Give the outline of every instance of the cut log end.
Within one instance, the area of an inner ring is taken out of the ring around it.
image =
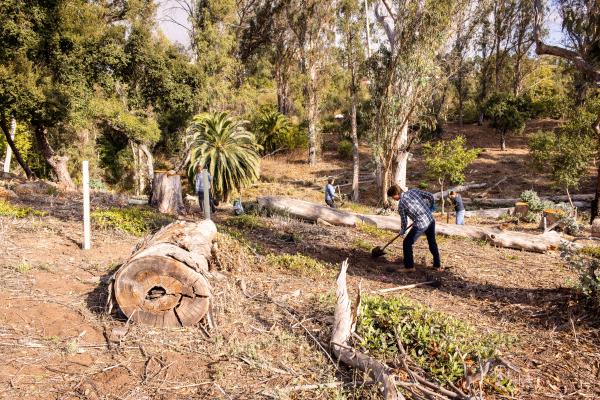
[[[212,299],[211,286],[207,278],[207,257],[210,257],[210,245],[216,232],[214,224],[208,220],[198,224],[177,222],[164,228],[144,243],[142,249],[137,249],[129,260],[123,264],[114,277],[114,282],[110,290],[119,307],[128,319],[142,324],[159,327],[178,327],[195,325],[208,315]],[[193,250],[180,243],[194,242],[198,245]],[[179,246],[166,242],[180,242]]]

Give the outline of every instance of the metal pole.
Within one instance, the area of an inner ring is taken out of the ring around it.
[[[3,170],[4,173],[9,173],[10,171],[10,166],[12,155],[12,148],[7,144],[6,153]],[[15,135],[16,131],[16,120],[13,116],[11,119],[10,134],[11,139],[14,140]]]
[[[88,251],[91,247],[91,239],[90,216],[90,204],[89,181],[89,162],[85,159],[82,166],[83,176],[83,220],[84,232],[83,249]]]
[[[202,169],[202,176],[204,192],[203,201],[203,206],[205,218],[206,219],[210,220],[211,218],[211,214],[209,197],[210,193],[210,188],[209,186],[210,184],[208,176],[209,176],[208,170],[204,169],[203,171]]]

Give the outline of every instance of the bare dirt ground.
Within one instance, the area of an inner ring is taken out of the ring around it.
[[[80,203],[75,196],[23,196],[9,201],[49,212],[47,216],[22,218],[0,217],[0,354],[0,399],[310,399],[375,399],[373,387],[341,387],[300,390],[299,386],[365,380],[356,374],[332,362],[326,350],[331,330],[335,276],[341,260],[350,259],[349,286],[353,293],[360,280],[365,291],[422,281],[432,276],[442,279],[441,288],[416,288],[402,294],[470,324],[483,333],[502,333],[512,338],[512,344],[503,350],[503,356],[521,369],[519,373],[507,371],[517,390],[511,396],[491,394],[486,398],[539,399],[600,399],[600,318],[582,307],[570,283],[577,277],[563,265],[558,253],[538,254],[495,248],[475,241],[440,238],[439,243],[446,271],[434,273],[424,239],[416,245],[417,272],[408,273],[388,272],[402,253],[397,244],[385,258],[373,261],[366,247],[383,243],[391,237],[348,228],[318,226],[289,219],[256,217],[252,224],[237,224],[222,212],[217,214],[220,255],[216,266],[225,277],[215,282],[217,330],[209,333],[200,328],[174,329],[150,329],[130,324],[122,318],[105,314],[106,282],[112,271],[127,258],[139,238],[109,230],[94,230],[92,251],[81,251]],[[320,177],[348,171],[348,163],[325,153],[323,162],[313,168],[293,160],[270,159],[263,163],[263,181],[244,193],[245,200],[266,193],[294,196],[322,202]],[[488,167],[475,166],[466,179],[490,181],[493,168],[512,177],[500,194],[512,197],[536,180],[524,166],[523,146],[499,154],[488,141],[477,142],[478,127],[469,127],[465,134],[492,157]],[[298,254],[312,257],[328,266],[325,270],[293,270],[273,266],[266,254]],[[516,158],[516,164],[500,162],[506,154]],[[94,202],[95,209],[111,203]]]

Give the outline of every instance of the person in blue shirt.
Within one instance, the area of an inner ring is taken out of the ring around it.
[[[199,204],[201,210],[203,213],[204,201],[204,192],[208,191],[209,202],[211,211],[211,213],[216,213],[216,208],[212,194],[211,188],[212,184],[212,177],[209,171],[204,169],[202,170],[198,169],[196,174],[195,181],[195,189],[198,196]],[[204,179],[203,179],[205,172],[208,176],[208,185],[206,188],[204,185]]]
[[[434,207],[435,201],[432,194],[421,190],[415,189],[408,190],[396,185],[392,185],[387,192],[388,196],[399,202],[398,209],[401,219],[401,229],[400,234],[406,234],[408,218],[412,220],[412,228],[403,241],[404,267],[408,270],[414,270],[413,246],[416,241],[421,235],[425,234],[427,239],[430,251],[433,257],[433,266],[435,269],[442,270],[441,260],[435,236],[435,220],[432,214]]]
[[[334,181],[334,178],[330,177],[326,186],[325,187],[325,201],[328,206],[332,208],[336,208],[334,200],[337,196],[335,194],[335,189],[333,185]]]
[[[464,225],[465,209],[461,195],[459,194],[454,191],[450,191],[449,196],[450,199],[454,205],[456,216],[456,224],[459,225]]]

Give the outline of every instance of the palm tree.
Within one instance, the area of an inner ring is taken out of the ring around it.
[[[228,201],[230,195],[234,190],[238,191],[249,186],[257,180],[259,175],[260,159],[257,152],[260,147],[256,143],[254,135],[246,129],[244,121],[236,121],[225,112],[205,113],[195,116],[188,129],[187,140],[191,142],[191,149],[188,159],[189,164],[188,176],[192,182],[198,169],[207,168],[213,179],[213,192],[219,198]]]
[[[285,115],[272,108],[264,108],[259,114],[253,124],[253,130],[256,136],[258,142],[262,147],[262,155],[271,154],[283,150],[289,150],[293,126]]]

